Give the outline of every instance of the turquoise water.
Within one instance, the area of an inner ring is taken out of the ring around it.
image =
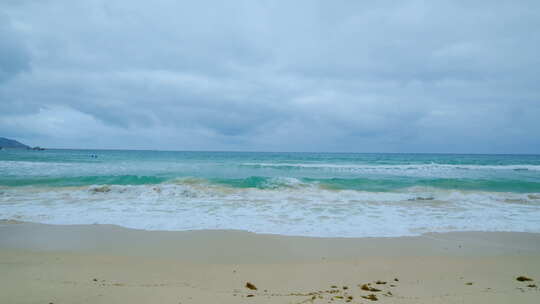
[[[0,186],[81,186],[99,184],[135,185],[164,183],[180,178],[195,177],[232,187],[272,188],[281,186],[270,181],[276,177],[292,177],[307,183],[317,183],[333,189],[348,189],[372,191],[390,191],[417,185],[453,189],[522,192],[540,192],[540,156],[530,155],[457,155],[431,154],[353,154],[307,153],[268,153],[123,151],[57,150],[36,151],[8,150],[0,153]]]
[[[136,228],[166,230],[207,229],[243,229],[257,232],[321,236],[387,236],[416,234],[429,231],[478,230],[540,231],[540,155],[382,154],[294,153],[126,151],[82,150],[48,150],[44,151],[0,150],[0,218],[62,224],[108,223]]]

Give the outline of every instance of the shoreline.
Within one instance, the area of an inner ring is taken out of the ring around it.
[[[0,286],[4,286],[0,298],[1,303],[240,303],[374,303],[368,298],[372,293],[380,303],[536,303],[540,294],[537,283],[540,278],[540,234],[512,232],[469,232],[431,233],[415,237],[379,238],[320,238],[271,235],[229,230],[179,231],[149,231],[129,229],[110,225],[53,225],[0,221]],[[533,278],[533,282],[520,282],[515,279],[521,275]],[[378,291],[363,291],[362,285],[367,284]],[[258,290],[246,289],[247,282],[254,284]]]
[[[58,225],[6,220],[0,220],[0,249],[19,249],[39,251],[67,251],[100,254],[111,254],[141,256],[172,257],[192,260],[203,259],[207,260],[211,257],[203,254],[199,251],[217,252],[221,255],[238,256],[257,253],[257,257],[271,260],[286,260],[296,257],[301,259],[326,257],[407,256],[467,256],[540,255],[540,233],[522,232],[461,231],[457,232],[430,232],[415,236],[383,237],[320,237],[254,233],[242,230],[192,230],[178,231],[133,229],[115,225],[103,224],[81,225]],[[399,251],[394,251],[394,247],[399,247]],[[224,259],[216,257],[217,261]]]

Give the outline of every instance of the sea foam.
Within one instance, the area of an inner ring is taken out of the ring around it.
[[[25,187],[0,189],[0,218],[55,224],[114,224],[132,228],[154,230],[235,229],[264,233],[327,237],[403,236],[432,231],[458,231],[463,230],[540,232],[540,194],[530,194],[444,190],[426,187],[411,187],[398,192],[375,192],[348,190],[328,190],[313,184],[306,185],[296,180],[289,180],[291,187],[277,189],[237,188],[201,181],[187,180],[183,182],[177,180],[173,183],[150,185],[124,185],[41,188]]]

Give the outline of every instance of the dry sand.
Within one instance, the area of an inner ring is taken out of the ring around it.
[[[474,232],[429,234],[418,237],[386,238],[313,238],[261,235],[238,231],[151,232],[125,229],[110,225],[58,226],[7,222],[0,222],[0,303],[233,303],[515,303],[540,303],[540,289],[528,285],[537,285],[540,278],[540,234],[499,232],[495,233]],[[536,281],[516,281],[521,274]],[[248,281],[258,289],[253,291],[245,286]],[[382,291],[363,291],[361,285],[369,283],[364,289],[378,289]],[[376,295],[376,302],[361,296]],[[378,279],[387,284],[375,284]]]

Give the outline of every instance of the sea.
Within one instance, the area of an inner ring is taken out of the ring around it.
[[[135,229],[172,231],[214,229],[244,230],[257,233],[321,237],[390,237],[418,235],[429,232],[472,231],[497,231],[540,232],[540,155],[396,154],[217,152],[185,152],[106,150],[74,150],[54,149],[39,151],[13,149],[0,151],[0,219],[64,225],[83,224],[112,224]]]

